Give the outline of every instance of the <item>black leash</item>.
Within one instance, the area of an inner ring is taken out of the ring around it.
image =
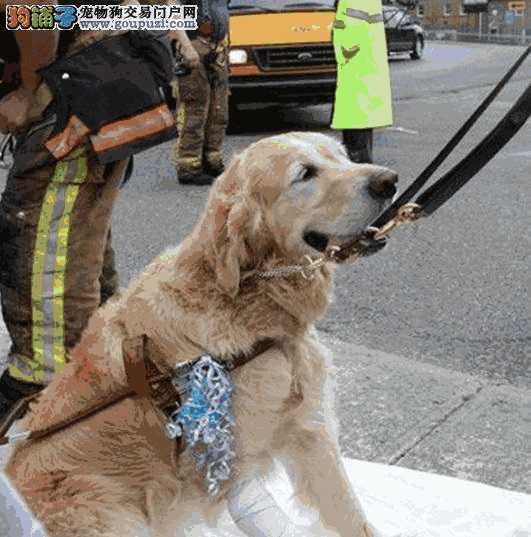
[[[401,223],[414,220],[431,214],[448,200],[494,157],[525,123],[531,114],[531,83],[515,104],[491,132],[463,159],[440,179],[425,191],[412,204],[410,201],[462,139],[502,89],[531,52],[531,46],[529,46],[505,75],[453,137],[418,177],[370,226],[364,239],[382,240],[389,231]]]
[[[520,129],[531,115],[531,83],[512,108],[491,132],[478,144],[474,150],[470,153],[447,173],[417,198],[416,203],[422,207],[422,212],[427,215],[431,214],[449,199],[495,156]]]

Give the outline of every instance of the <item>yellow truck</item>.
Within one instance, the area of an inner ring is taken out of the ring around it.
[[[232,104],[251,103],[291,103],[312,104],[329,103],[333,101],[336,81],[336,65],[331,38],[331,30],[335,15],[334,0],[305,1],[301,0],[230,0],[230,83]]]
[[[332,25],[335,18],[334,0],[230,0],[230,33],[231,47],[230,56],[232,104],[245,103],[289,103],[312,104],[330,103],[334,99],[336,76],[336,65],[332,43]],[[425,43],[424,32],[419,22],[411,12],[418,0],[383,0],[383,20],[389,54],[407,54],[416,61],[422,57]]]

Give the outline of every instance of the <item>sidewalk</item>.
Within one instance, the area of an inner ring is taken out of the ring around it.
[[[351,458],[399,466],[476,481],[515,491],[531,493],[531,392],[506,385],[496,385],[475,377],[422,363],[407,358],[390,355],[340,341],[321,332],[322,341],[334,352],[337,369],[337,409],[340,421],[340,441],[343,454]],[[9,344],[5,328],[0,320],[0,356],[6,356]]]
[[[496,385],[474,377],[345,343],[322,333],[321,338],[334,352],[338,378],[336,389],[342,451],[345,456],[356,460],[346,459],[348,471],[370,519],[386,537],[531,537],[531,496],[517,492],[531,493],[531,392],[509,386]],[[9,346],[5,328],[0,321],[0,351],[4,357]],[[229,522],[218,527],[217,537],[239,534]],[[285,496],[283,481],[277,479],[277,493]],[[4,447],[0,452],[0,468],[7,454]],[[197,528],[205,536],[205,528]],[[500,488],[487,487],[483,482]],[[415,472],[407,468],[431,473]],[[449,479],[445,475],[461,479]]]
[[[338,369],[338,413],[340,417],[341,447],[346,457],[400,466],[484,483],[521,492],[531,493],[531,392],[508,385],[497,385],[480,378],[436,367],[409,359],[374,351],[324,336],[324,340],[334,352]]]
[[[460,32],[454,29],[442,28],[440,29],[425,29],[425,38],[429,41],[443,41],[463,43],[471,43],[507,45],[511,46],[518,45],[525,46],[531,44],[531,34],[526,35],[518,34],[496,34],[484,33],[480,35],[474,32]]]

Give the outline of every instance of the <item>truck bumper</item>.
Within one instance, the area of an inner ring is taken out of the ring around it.
[[[280,75],[272,77],[258,76],[230,76],[231,102],[235,104],[248,104],[253,103],[268,104],[287,103],[318,104],[333,103],[336,86],[336,74],[320,74],[319,75],[287,76]]]

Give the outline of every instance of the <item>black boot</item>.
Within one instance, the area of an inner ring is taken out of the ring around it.
[[[348,155],[351,161],[358,163],[373,163],[373,129],[346,129],[342,131],[344,144]]]
[[[213,178],[217,178],[220,175],[225,171],[225,167],[223,163],[220,164],[218,163],[214,165],[209,163],[210,162],[206,162],[205,165],[205,173],[213,177]]]
[[[178,174],[178,180],[180,184],[187,185],[203,186],[207,185],[211,185],[214,181],[214,177],[202,171],[195,172],[179,171]]]

